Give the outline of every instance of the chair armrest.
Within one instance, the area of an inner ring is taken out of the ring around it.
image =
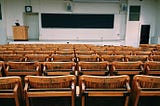
[[[6,71],[8,72],[9,70],[9,66],[7,66],[5,70]]]
[[[14,88],[13,91],[16,95],[17,94],[18,86],[19,86],[18,83],[16,83]]]
[[[148,74],[150,70],[150,68],[147,64],[146,69],[146,74]]]
[[[131,92],[131,88],[130,87],[129,82],[126,82],[126,87],[128,92]]]
[[[143,75],[145,72],[144,68],[141,64],[140,68],[142,72]]]

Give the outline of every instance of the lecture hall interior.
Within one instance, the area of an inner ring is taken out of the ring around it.
[[[160,0],[0,0],[0,106],[160,106],[160,21]]]

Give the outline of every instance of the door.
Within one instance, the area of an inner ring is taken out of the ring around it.
[[[24,13],[24,24],[27,26],[29,26],[28,33],[28,40],[39,40],[39,18],[38,13]]]
[[[140,44],[148,44],[149,43],[149,39],[150,29],[150,25],[141,25],[141,29],[140,40]]]

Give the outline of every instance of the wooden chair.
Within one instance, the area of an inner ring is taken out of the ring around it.
[[[145,70],[145,74],[150,75],[160,75],[160,62],[158,61],[149,61],[148,63],[147,61],[144,65]]]
[[[13,76],[11,77],[0,77],[0,98],[13,98],[15,102],[15,105],[18,106],[22,106],[22,87],[21,78],[17,76]],[[0,104],[3,105],[3,104],[4,103]]]
[[[96,51],[97,54],[101,56],[102,55],[115,55],[115,52],[113,51]]]
[[[150,56],[149,60],[152,61],[160,61],[160,55],[154,55]]]
[[[132,51],[127,50],[129,51],[121,51],[115,50],[115,55],[131,55],[132,53]]]
[[[58,50],[60,51],[55,51],[55,54],[66,55],[73,55],[74,53],[74,51],[72,50]]]
[[[7,62],[8,61],[24,61],[24,58],[22,54],[0,54],[0,60],[3,61]]]
[[[155,97],[156,96],[160,96],[160,77],[158,76],[154,76],[140,75],[136,75],[135,77],[134,75],[133,81],[133,85],[132,83],[133,87],[132,86],[133,90],[133,102],[134,100],[133,104],[135,104],[132,106],[138,106],[139,101],[140,97],[151,96]],[[152,102],[154,101],[150,100],[148,101]],[[157,102],[159,102],[158,100]]]
[[[8,76],[15,75],[13,76],[18,75],[23,75],[21,76],[26,75],[41,75],[40,68],[40,66],[38,62],[7,62],[6,65],[5,74]]]
[[[75,56],[73,55],[60,55],[56,54],[58,55],[55,54],[51,56],[51,61],[58,62],[68,62],[75,61]]]
[[[74,74],[76,70],[75,69],[76,63],[74,62],[44,62],[43,65],[43,71],[44,75],[67,75]]]
[[[89,51],[85,50],[87,51],[77,50],[75,52],[76,55],[92,55],[96,53],[93,51]]]
[[[74,106],[75,106],[75,91],[76,81],[76,77],[73,75],[67,75],[65,76],[26,76],[25,79],[25,84],[24,91],[26,102],[26,106],[30,106],[29,99],[29,98],[40,97],[71,97],[71,105]]]
[[[25,61],[29,61],[34,62],[34,61],[43,62],[49,61],[50,57],[48,54],[27,54],[24,56],[25,60]]]
[[[141,61],[131,62],[118,62],[114,61],[116,62],[112,62],[111,66],[111,70],[109,71],[111,71],[111,75],[132,75],[143,74],[144,73],[144,69],[143,64]]]
[[[92,62],[99,62],[100,61],[99,56],[100,55],[76,55],[76,60],[77,62],[81,61]]]
[[[101,55],[100,59],[101,57],[101,61],[106,61],[110,62],[117,61],[122,61],[120,62],[124,61],[124,55]]]
[[[0,61],[0,76],[1,78],[4,74],[4,62],[2,61]]]
[[[150,56],[152,54],[151,50],[147,51],[141,51],[143,50],[139,51],[133,51],[133,55],[146,55]]]
[[[107,62],[78,62],[78,73],[81,75],[108,75],[109,73],[109,63]]]
[[[126,63],[127,61],[131,62],[138,61],[142,61],[144,63],[150,60],[150,57],[147,55],[126,55],[125,58]]]
[[[87,75],[83,75],[80,77],[79,84],[82,97],[82,106],[85,106],[86,103],[85,102],[87,97],[125,97],[125,101],[124,106],[128,106],[129,96],[131,89],[130,90],[129,79],[130,81],[129,76],[125,75],[119,76],[93,76]]]

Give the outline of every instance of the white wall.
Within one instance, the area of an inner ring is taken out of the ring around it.
[[[160,0],[158,0],[157,7],[157,12],[156,10],[157,14],[156,25],[156,31],[155,31],[157,36],[155,37],[158,39],[156,39],[159,45],[160,43]]]
[[[135,0],[129,0],[128,2],[128,6],[133,5],[139,5],[141,6],[140,21],[127,21],[126,36],[126,40],[125,38],[126,44],[126,45],[135,46],[133,47],[138,47],[139,45],[140,37],[141,25],[151,25],[150,32],[150,40],[151,42],[151,38],[155,36],[155,29],[156,25],[155,27],[156,21],[156,9],[157,5],[156,7],[157,0],[141,0],[143,1]],[[130,17],[128,17],[127,20],[129,20],[128,18]],[[129,11],[129,7],[128,10]],[[129,12],[128,13],[129,16]]]
[[[3,40],[3,42],[6,42],[5,38],[6,37],[2,35],[6,35],[8,40],[9,39],[13,39],[12,27],[17,19],[18,19],[21,25],[24,25],[24,18],[23,14],[25,11],[24,7],[26,6],[24,5],[31,5],[33,10],[33,13],[66,13],[70,14],[75,13],[80,13],[111,14],[115,14],[115,18],[114,27],[113,29],[81,29],[61,29],[63,28],[50,29],[42,28],[41,25],[41,17],[39,14],[39,24],[40,38],[41,40],[46,39],[50,39],[73,40],[87,40],[85,39],[90,40],[90,39],[95,40],[110,40],[108,41],[116,40],[124,41],[125,39],[125,45],[129,45],[137,47],[139,45],[140,33],[140,26],[143,24],[149,24],[151,25],[150,38],[150,44],[151,42],[151,38],[156,38],[156,37],[160,38],[160,29],[155,27],[160,27],[160,4],[160,0],[145,0],[141,1],[137,0],[128,0],[128,6],[133,5],[141,5],[141,14],[140,21],[136,22],[137,23],[133,22],[126,21],[126,18],[128,21],[128,13],[121,13],[119,12],[120,8],[120,4],[118,3],[79,3],[77,2],[72,4],[73,6],[73,12],[67,12],[65,7],[67,3],[63,1],[65,0],[0,0],[2,3],[2,11],[3,17],[2,22],[0,19],[0,36]],[[156,12],[157,7],[159,10],[157,11]],[[135,27],[132,26],[134,25]]]
[[[6,38],[7,40],[6,34],[7,36],[6,32],[7,33],[6,29],[4,28],[6,28],[5,24],[6,26],[5,21],[6,21],[4,13],[5,13],[4,5],[5,7],[4,3],[4,0],[0,0],[1,8],[2,16],[2,20],[0,20],[0,44],[4,44],[8,42],[7,41]]]
[[[71,14],[76,13],[81,13],[105,14],[115,14],[115,19],[114,28],[112,29],[83,29],[77,28],[79,29],[75,29],[51,28],[41,28],[40,33],[40,39],[44,39],[55,40],[59,39],[64,40],[64,39],[71,40],[84,40],[88,39],[93,40],[99,40],[104,39],[102,40],[115,39],[119,39],[124,36],[123,32],[123,29],[120,30],[121,26],[120,28],[121,21],[120,17],[121,18],[123,19],[123,15],[120,15],[119,12],[120,6],[119,8],[119,3],[80,3],[75,2],[71,5],[73,5],[73,12],[67,12],[65,8],[65,6],[66,2],[59,0],[60,1],[50,0],[46,0],[46,2],[42,4],[42,1],[44,0],[40,0],[40,12],[43,13],[67,13]],[[124,29],[125,25],[123,25],[123,27]]]

